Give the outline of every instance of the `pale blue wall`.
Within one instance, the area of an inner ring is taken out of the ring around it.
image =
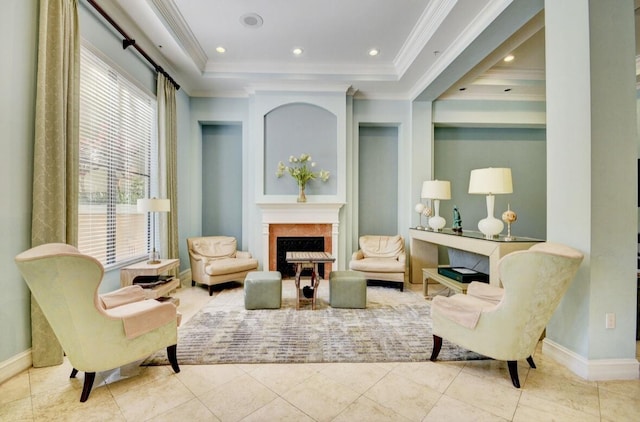
[[[222,235],[235,237],[238,242],[239,249],[243,250],[242,239],[242,217],[243,203],[242,186],[243,174],[242,151],[242,126],[235,124],[202,125],[202,142],[203,146],[202,161],[202,236]]]
[[[202,236],[203,230],[202,223],[203,219],[202,208],[203,171],[202,166],[203,142],[203,127],[207,125],[239,125],[242,129],[242,142],[244,147],[248,134],[248,120],[249,101],[245,99],[219,99],[199,97],[190,97],[189,102],[188,122],[184,123],[189,127],[189,133],[179,140],[179,159],[182,164],[179,168],[179,195],[181,204],[179,228],[181,235],[181,268],[189,268],[189,260],[186,248],[186,237]],[[254,171],[255,165],[248,164],[243,149],[243,166],[245,171],[241,187],[244,204],[253,204],[254,199],[250,189],[246,188],[248,179],[254,177]],[[243,230],[242,239],[238,239],[238,244],[247,247],[247,230]],[[248,227],[246,213],[242,213],[243,227]]]
[[[358,186],[359,190],[358,201],[359,206],[358,219],[358,235],[398,235],[397,223],[398,219],[398,211],[396,205],[398,201],[398,128],[394,126],[361,126],[359,132],[359,165]]]
[[[435,129],[435,179],[451,181],[452,199],[440,202],[440,215],[447,220],[447,227],[451,227],[454,204],[462,215],[463,229],[478,231],[477,222],[486,216],[486,200],[484,195],[468,195],[468,187],[470,171],[477,168],[494,167],[508,167],[512,169],[514,193],[506,195],[496,195],[494,215],[499,220],[509,203],[518,216],[518,220],[512,225],[512,235],[544,239],[546,235],[546,146],[544,129],[509,128],[455,128],[447,127]],[[508,230],[505,225],[504,234]]]
[[[0,16],[0,33],[1,37],[0,56],[4,58],[0,71],[0,125],[0,194],[2,198],[0,209],[0,266],[3,275],[0,280],[0,363],[28,349],[31,343],[30,332],[30,294],[14,263],[14,256],[30,247],[32,174],[37,47],[38,0],[13,0]]]
[[[414,156],[413,142],[427,144],[429,139],[423,139],[412,141],[411,113],[412,109],[411,102],[398,100],[353,100],[353,120],[354,136],[353,155],[349,164],[356,176],[352,179],[356,182],[359,171],[359,165],[358,161],[360,144],[360,129],[369,126],[384,126],[397,128],[397,176],[396,181],[397,201],[395,205],[397,214],[396,233],[401,234],[408,241],[408,230],[414,217],[413,206],[418,199],[414,196],[411,182],[413,173],[420,170],[414,166],[415,161],[430,160],[428,156]],[[352,227],[347,228],[353,232],[351,240],[351,251],[358,250],[358,223],[357,218]],[[359,194],[357,185],[353,189],[354,202],[352,205],[355,215],[359,215],[360,211],[356,199]],[[385,206],[395,206],[392,204],[385,204]]]
[[[274,176],[278,164],[281,160],[286,165],[290,165],[288,159],[291,155],[298,157],[302,154],[309,154],[317,165],[312,171],[317,172],[321,169],[328,171],[335,176],[337,172],[337,144],[336,140],[337,126],[337,117],[327,110],[314,105],[302,103],[284,104],[269,112],[264,118],[265,134],[264,145],[264,194],[269,195],[276,194],[283,195],[296,191],[296,182],[287,172],[283,178],[288,179],[289,183],[284,183]],[[307,184],[306,189],[307,194],[335,195],[337,191],[337,177],[330,177],[325,183],[317,179]]]

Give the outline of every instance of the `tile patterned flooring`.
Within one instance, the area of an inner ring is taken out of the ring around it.
[[[530,370],[524,361],[519,367],[522,389],[512,388],[505,363],[496,361],[332,364],[258,364],[198,366],[182,366],[180,374],[174,374],[169,367],[139,367],[134,365],[98,375],[92,392],[86,404],[78,402],[84,378],[69,379],[71,368],[68,362],[53,368],[31,368],[0,385],[0,421],[237,421],[547,421],[637,421],[640,414],[640,380],[597,382],[585,381],[545,356],[539,346],[534,356],[538,369]],[[186,287],[177,292],[185,321],[210,299],[205,289]],[[410,289],[421,291],[422,285],[408,285]]]

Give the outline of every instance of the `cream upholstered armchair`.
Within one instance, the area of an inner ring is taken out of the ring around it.
[[[520,387],[517,369],[517,360],[526,359],[531,368],[535,368],[532,354],[548,322],[578,270],[583,257],[581,253],[567,246],[548,242],[534,245],[527,250],[514,252],[503,257],[499,262],[499,273],[503,288],[472,281],[467,290],[467,294],[457,294],[450,297],[438,296],[434,297],[431,308],[434,344],[431,360],[435,361],[442,345],[443,338],[468,349],[494,359],[507,361],[512,382],[516,389]]]
[[[62,347],[73,368],[70,378],[74,378],[79,370],[86,372],[80,402],[86,401],[91,391],[96,372],[111,370],[147,357],[158,350],[166,347],[170,363],[176,373],[181,371],[176,358],[178,315],[175,304],[145,298],[145,294],[141,286],[130,286],[102,295],[97,294],[104,272],[102,264],[92,257],[80,253],[75,247],[58,242],[35,247],[16,256],[15,261],[26,282]]]
[[[400,290],[403,290],[406,270],[406,256],[403,237],[399,235],[393,236],[371,235],[364,235],[359,238],[359,250],[353,253],[349,266],[351,270],[363,272],[367,280],[375,280],[395,282],[399,284]]]
[[[243,251],[237,251],[237,242],[234,237],[226,236],[188,237],[187,242],[191,268],[192,286],[198,283],[209,286],[209,295],[212,295],[214,285],[230,281],[243,281],[248,272],[258,270],[258,261],[252,257],[251,253]]]

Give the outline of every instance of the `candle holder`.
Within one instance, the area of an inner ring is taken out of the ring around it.
[[[511,236],[511,224],[517,220],[517,214],[513,211],[510,208],[510,203],[508,206],[508,210],[503,213],[502,215],[502,219],[506,224],[507,222],[507,236],[503,239],[507,241],[516,240],[514,239],[516,238]]]

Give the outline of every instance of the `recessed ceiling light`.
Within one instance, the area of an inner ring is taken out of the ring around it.
[[[258,28],[262,26],[263,24],[263,18],[259,15],[256,13],[249,13],[242,15],[240,18],[241,23],[245,26],[251,28]]]
[[[226,49],[224,47],[220,46],[219,45],[216,49],[217,52],[221,54],[222,54],[226,52]]]
[[[371,56],[377,56],[379,54],[379,50],[375,48],[373,48],[369,50],[368,54]]]
[[[503,58],[504,62],[510,62],[514,60],[515,56],[511,54],[510,54]]]
[[[293,49],[292,52],[294,55],[298,56],[302,54],[304,50],[301,48],[297,47]]]

